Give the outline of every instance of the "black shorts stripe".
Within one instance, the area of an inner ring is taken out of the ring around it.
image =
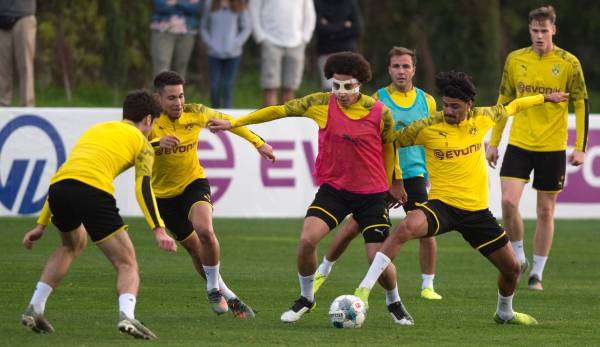
[[[157,212],[153,202],[151,185],[150,180],[150,176],[143,176],[142,181],[142,185],[141,190],[144,202],[148,211],[153,222],[155,227],[159,227],[159,224]]]

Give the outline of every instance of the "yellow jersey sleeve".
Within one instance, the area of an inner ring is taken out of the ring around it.
[[[395,179],[402,179],[402,172],[399,163],[397,149],[394,143],[395,139],[394,126],[394,121],[392,113],[389,108],[382,104],[382,116],[381,133],[383,145],[383,150],[384,162],[389,183]]]
[[[158,227],[164,227],[164,223],[160,216],[151,184],[152,169],[154,161],[154,152],[150,144],[146,141],[144,141],[135,159],[135,184],[136,198],[141,209],[151,229]]]
[[[573,55],[571,61],[571,74],[567,84],[567,89],[570,99],[573,103],[576,119],[576,135],[575,148],[580,151],[585,151],[587,146],[589,115],[589,107],[587,90],[583,73],[579,60]]]
[[[508,118],[505,117],[496,122],[496,124],[493,128],[492,133],[490,140],[490,146],[498,147],[502,137]],[[498,99],[497,104],[500,105],[508,104],[511,100],[501,94]]]
[[[406,147],[416,145],[424,145],[427,138],[422,135],[422,130],[434,124],[439,123],[443,121],[443,114],[441,111],[435,113],[429,117],[412,122],[411,124],[395,132],[395,137],[396,141],[395,143],[397,147]]]
[[[234,118],[231,116],[218,111],[203,105],[200,111],[198,114],[201,115],[202,121],[201,127],[206,127],[206,123],[211,119],[219,119],[226,120],[230,122],[234,122]],[[253,132],[247,128],[243,126],[236,126],[236,128],[231,130],[231,132],[243,138],[247,141],[251,143],[255,148],[259,148],[265,143],[263,139]]]
[[[301,98],[294,99],[287,102],[283,105],[265,107],[235,120],[231,124],[232,128],[252,124],[257,124],[287,117],[306,117],[315,121],[320,128],[325,127],[327,120],[327,109],[330,96],[330,93],[314,93]]]
[[[425,93],[426,101],[426,102],[428,109],[429,115],[431,115],[435,113],[436,111],[436,107],[437,107],[435,99],[430,95],[427,93]]]
[[[512,101],[507,105],[500,104],[489,107],[477,107],[471,112],[478,115],[483,116],[489,119],[494,123],[504,120],[508,117],[532,107],[540,105],[544,103],[544,96],[540,94],[539,95],[518,98]]]
[[[49,224],[51,217],[51,212],[49,206],[48,199],[46,199],[42,209],[39,216],[37,220],[37,224],[43,225],[46,226]]]

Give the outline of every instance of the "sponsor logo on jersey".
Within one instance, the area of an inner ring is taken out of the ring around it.
[[[482,146],[481,143],[477,143],[462,149],[446,150],[442,150],[434,149],[434,155],[438,160],[453,159],[468,155],[476,152],[480,151]]]
[[[193,142],[192,144],[177,146],[171,149],[159,147],[155,149],[155,155],[161,155],[165,154],[166,155],[171,154],[184,153],[189,151],[195,148],[195,144]]]
[[[519,82],[517,86],[518,91],[521,93],[531,93],[548,94],[556,92],[559,92],[560,90],[559,88],[555,88],[542,86],[537,86],[526,84],[522,82]]]

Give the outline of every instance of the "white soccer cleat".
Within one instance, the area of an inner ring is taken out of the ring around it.
[[[293,323],[299,320],[304,314],[309,312],[315,307],[315,303],[310,301],[304,297],[301,297],[295,301],[291,309],[285,312],[281,316],[281,321],[285,323]]]

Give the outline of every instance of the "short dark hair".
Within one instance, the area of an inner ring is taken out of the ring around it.
[[[413,66],[416,66],[417,60],[416,54],[414,50],[409,49],[405,47],[401,47],[395,46],[388,52],[388,67],[391,63],[391,59],[393,56],[397,56],[408,55],[410,56],[412,60]]]
[[[131,120],[135,123],[142,121],[146,116],[151,115],[152,120],[161,114],[161,110],[155,100],[149,92],[145,90],[135,90],[129,92],[125,98],[123,104],[123,119]]]
[[[448,72],[441,72],[436,75],[436,85],[442,96],[460,99],[466,102],[473,100],[476,93],[476,89],[472,81],[472,77],[463,72],[450,71]]]
[[[549,20],[551,24],[555,24],[556,18],[556,13],[554,7],[550,5],[546,5],[532,10],[529,14],[529,23],[532,23],[533,21],[542,22],[546,20]]]
[[[158,91],[163,90],[165,86],[180,85],[185,85],[185,80],[181,75],[174,71],[164,71],[155,76],[153,84],[154,84],[154,88]]]
[[[349,52],[341,52],[330,55],[327,60],[324,67],[324,74],[327,79],[333,78],[333,74],[340,74],[349,75],[358,80],[362,84],[363,84],[371,80],[372,75],[370,65],[363,56],[357,53]]]

